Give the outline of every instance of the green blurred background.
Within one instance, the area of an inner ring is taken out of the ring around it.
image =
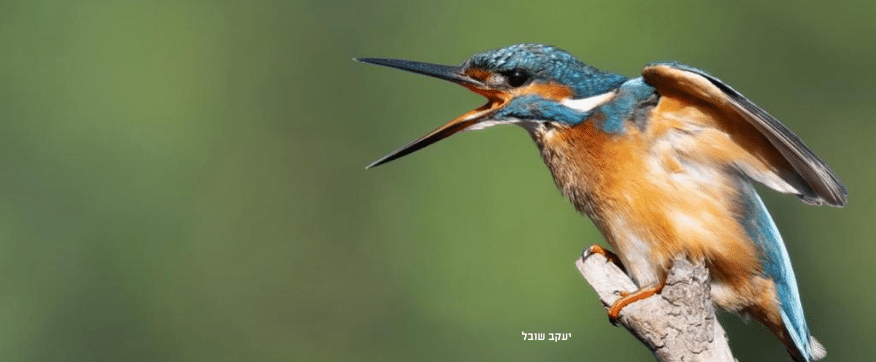
[[[555,44],[597,67],[634,77],[651,60],[678,60],[715,73],[787,124],[836,169],[850,189],[849,205],[843,209],[806,207],[791,196],[764,195],[785,237],[796,268],[811,330],[828,347],[830,361],[875,359],[876,313],[874,211],[876,80],[876,3],[868,0],[778,3],[755,1],[470,2],[186,1],[3,2],[0,6],[0,335],[0,361],[423,361],[488,360],[614,361],[651,360],[649,352],[622,329],[610,326],[598,301],[572,265],[580,250],[603,239],[559,194],[525,131],[510,126],[463,134],[397,162],[366,172],[363,167],[383,154],[483,102],[480,97],[445,82],[352,62],[352,56],[381,56],[457,64],[473,53],[524,41]],[[739,360],[786,360],[785,351],[764,328],[728,315],[723,321]],[[567,342],[523,341],[521,332],[572,333]]]

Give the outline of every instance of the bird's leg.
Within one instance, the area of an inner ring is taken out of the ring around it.
[[[582,252],[581,256],[582,260],[586,260],[590,256],[594,254],[601,254],[616,265],[626,274],[626,270],[619,257],[614,253],[608,250],[597,244],[593,244]]]
[[[621,292],[621,298],[616,301],[609,307],[608,312],[609,321],[616,326],[618,325],[619,314],[624,307],[634,302],[642,300],[661,292],[666,284],[664,279],[664,281],[658,283],[647,287],[642,288],[632,293],[625,292]]]
[[[621,297],[610,306],[608,310],[609,321],[614,325],[618,325],[619,314],[624,307],[634,302],[645,299],[661,292],[666,283],[665,280],[653,285],[641,288],[631,293],[620,291]],[[626,273],[626,270],[617,255],[595,243],[583,251],[581,256],[583,261],[593,254],[600,254],[606,257],[610,261],[614,263]]]

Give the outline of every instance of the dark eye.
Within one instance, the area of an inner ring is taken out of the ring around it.
[[[517,87],[521,86],[529,80],[529,74],[522,70],[518,69],[515,69],[505,74],[507,79],[508,84],[512,87]]]

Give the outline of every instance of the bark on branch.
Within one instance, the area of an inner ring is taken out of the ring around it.
[[[661,293],[626,306],[620,313],[619,322],[651,350],[659,361],[668,362],[710,361],[731,362],[735,361],[729,348],[725,332],[716,319],[715,312],[710,296],[710,288],[708,272],[703,263],[692,263],[685,258],[677,258],[669,273],[666,285]],[[586,280],[595,290],[604,305],[609,306],[619,299],[621,291],[631,292],[638,289],[629,277],[620,269],[600,254],[592,254],[585,261],[579,258],[576,262],[577,267]]]

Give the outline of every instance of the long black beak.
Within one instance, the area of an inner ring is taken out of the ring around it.
[[[486,85],[480,81],[469,76],[463,72],[461,67],[404,60],[377,58],[355,58],[356,61],[390,67],[454,82],[490,98],[490,102],[479,108],[471,111],[449,122],[443,126],[393,151],[367,166],[366,170],[399,158],[414,152],[459,132],[477,123],[490,113],[500,102],[499,98],[493,99],[489,96],[493,91],[488,90]]]
[[[398,69],[429,76],[449,81],[462,85],[469,85],[479,87],[484,87],[483,83],[470,77],[462,72],[462,68],[458,66],[442,65],[415,61],[381,58],[355,58],[356,61],[384,66]]]

